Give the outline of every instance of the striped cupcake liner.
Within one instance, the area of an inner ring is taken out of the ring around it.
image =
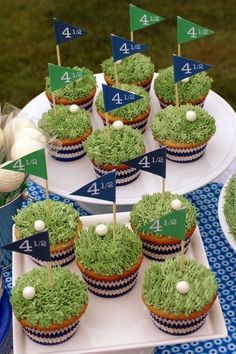
[[[78,328],[79,324],[79,319],[77,320],[71,324],[62,328],[55,330],[47,330],[49,331],[40,330],[30,327],[24,327],[23,325],[23,328],[25,332],[31,340],[40,344],[49,345],[53,345],[61,343],[66,341],[72,337],[74,335]]]
[[[134,129],[138,129],[141,133],[144,133],[146,128],[147,123],[149,115],[147,117],[142,120],[138,122],[130,122],[129,124],[123,123],[126,125]],[[104,126],[106,126],[106,122],[104,119],[103,122]]]
[[[205,313],[202,315],[193,319],[178,320],[180,319],[175,320],[161,317],[156,314],[152,312],[150,312],[150,314],[155,325],[161,330],[166,333],[173,335],[178,335],[178,336],[191,334],[192,333],[198,330],[204,323],[207,313]]]
[[[166,146],[166,155],[167,159],[174,162],[183,163],[188,163],[196,161],[202,157],[205,151],[207,144],[208,143],[203,144],[193,148],[174,148]],[[160,148],[164,146],[160,144]]]
[[[162,102],[164,101],[159,100],[159,103],[162,109],[164,109],[169,106],[173,104]],[[195,102],[191,102],[191,105],[195,106],[199,106],[199,107],[203,108],[205,102],[205,98],[202,102],[195,104],[193,103]]]
[[[51,264],[53,267],[60,266],[65,266],[72,262],[75,258],[74,245],[71,246],[62,251],[56,252],[51,253]],[[47,262],[41,260],[35,257],[31,257],[34,262],[38,265],[42,266],[46,266],[47,264]]]
[[[86,153],[83,146],[83,141],[80,143],[68,146],[58,146],[54,144],[47,144],[48,151],[51,157],[59,161],[68,162],[81,159]]]
[[[140,86],[143,87],[148,93],[150,91],[152,81],[150,82],[144,86]]]
[[[168,258],[174,258],[180,254],[181,248],[181,243],[171,244],[158,244],[151,242],[149,242],[142,240],[143,250],[144,255],[148,258],[152,260],[160,261],[164,261]],[[190,238],[188,238],[184,243],[184,253],[186,253],[190,242]]]
[[[90,111],[92,110],[92,107],[94,98],[93,96],[90,100],[82,104],[81,104],[76,103],[77,106],[78,104],[78,107],[83,108]],[[49,100],[51,108],[53,108],[53,103],[50,101]],[[73,104],[73,103],[74,102],[70,103]]]
[[[87,284],[89,290],[94,294],[101,297],[110,298],[118,297],[124,295],[130,291],[135,285],[138,273],[138,271],[136,271],[136,272],[127,277],[120,280],[114,281],[102,281],[93,279],[82,273],[83,278]]]
[[[129,184],[136,180],[139,176],[140,174],[140,170],[136,170],[138,169],[128,167],[127,169],[117,170],[116,171],[116,186],[121,186]],[[109,171],[98,166],[93,164],[94,169],[97,177],[99,177],[103,176],[109,172]]]

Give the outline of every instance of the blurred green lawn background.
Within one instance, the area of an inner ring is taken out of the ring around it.
[[[1,37],[0,42],[0,66],[1,70],[0,91],[0,103],[8,102],[20,108],[44,89],[48,61],[56,64],[56,56],[52,17],[56,17],[64,21],[85,29],[89,34],[73,41],[61,45],[62,66],[85,66],[91,69],[96,73],[101,72],[100,63],[106,58],[111,56],[110,32],[129,39],[129,1],[123,0],[63,0],[9,0],[1,1],[0,18]],[[134,33],[134,40],[149,45],[150,49],[146,54],[150,55],[156,67],[156,71],[171,64],[172,54],[176,52],[176,15],[180,16],[215,31],[214,35],[182,45],[182,55],[194,59],[214,65],[208,74],[214,78],[213,89],[235,107],[236,105],[235,70],[236,37],[235,24],[236,4],[235,0],[133,0],[133,4],[167,18],[166,20],[158,24]]]

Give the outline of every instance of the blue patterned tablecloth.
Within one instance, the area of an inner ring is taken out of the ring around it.
[[[223,353],[236,354],[236,255],[234,251],[227,241],[220,227],[218,219],[218,201],[222,185],[217,183],[209,183],[209,184],[197,190],[186,195],[196,207],[198,211],[198,223],[209,263],[217,278],[219,288],[218,293],[228,331],[228,337],[211,341],[207,341],[195,342],[171,346],[161,346],[155,349],[154,354],[170,354],[172,353],[187,354],[201,353],[206,354],[214,354]],[[36,201],[45,198],[44,190],[31,182],[29,182],[29,193]],[[9,293],[11,292],[12,282],[11,271],[4,273],[5,281],[5,285]],[[70,203],[70,200],[51,193],[50,196],[53,200],[60,200],[66,203]],[[72,202],[75,208],[79,211],[81,215],[89,215],[76,202]]]

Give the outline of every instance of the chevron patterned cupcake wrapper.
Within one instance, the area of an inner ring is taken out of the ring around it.
[[[57,252],[55,252],[51,253],[51,264],[53,267],[58,266],[65,266],[72,262],[75,258],[74,245],[71,245],[73,246],[67,248],[64,250]],[[31,257],[34,262],[38,265],[42,266],[46,266],[47,264],[47,262],[46,262],[34,257]]]
[[[162,102],[164,101],[159,100],[159,103],[162,109],[164,109],[169,106],[173,104]],[[191,105],[198,106],[202,108],[203,108],[205,102],[205,98],[202,102],[195,104],[193,103],[195,102],[191,102]]]
[[[207,313],[205,313],[202,315],[193,319],[179,320],[175,320],[161,317],[154,313],[150,312],[150,314],[152,318],[155,325],[161,330],[166,333],[173,335],[178,335],[178,336],[191,334],[192,333],[198,330],[204,323]]]
[[[154,260],[159,261],[163,261],[167,259],[168,258],[174,258],[178,255],[180,254],[181,249],[181,245],[180,243],[172,244],[159,244],[142,240],[143,250],[144,255],[148,258]],[[186,253],[187,252],[191,237],[184,242],[184,253]]]
[[[205,151],[207,144],[208,143],[203,144],[193,148],[174,148],[166,146],[166,151],[167,151],[166,155],[167,159],[174,162],[183,163],[188,163],[196,161],[202,157]],[[164,146],[160,144],[160,147]]]
[[[117,170],[116,171],[116,186],[121,186],[129,184],[136,180],[139,176],[140,174],[140,170],[136,170],[138,169],[128,167],[127,169]],[[104,175],[109,172],[109,171],[98,166],[93,164],[94,169],[97,177],[100,177]]]
[[[138,270],[132,274],[131,275],[120,280],[114,281],[102,281],[93,279],[89,277],[83,273],[82,274],[83,277],[88,286],[88,289],[94,294],[101,297],[112,298],[116,297],[121,296],[127,293],[135,286],[136,280],[138,274]]]
[[[51,345],[53,345],[61,343],[66,341],[72,337],[74,335],[78,328],[79,324],[79,319],[69,325],[57,330],[44,331],[29,327],[23,327],[24,330],[30,339],[40,344]]]
[[[51,157],[59,161],[68,162],[72,161],[77,160],[83,157],[86,153],[83,146],[83,141],[80,143],[68,146],[58,146],[54,144],[47,144],[48,151]]]

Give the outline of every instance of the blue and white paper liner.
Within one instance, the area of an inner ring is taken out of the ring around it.
[[[139,176],[141,171],[134,168],[128,167],[127,169],[117,170],[116,171],[116,186],[121,186],[129,184],[136,180]],[[109,172],[108,170],[102,169],[102,168],[98,166],[93,164],[94,169],[97,177],[99,177],[103,176]]]
[[[198,330],[204,323],[207,313],[205,313],[202,315],[193,319],[189,319],[181,320],[177,319],[175,320],[161,317],[154,313],[150,312],[150,314],[152,318],[155,325],[161,330],[166,333],[173,335],[178,335],[178,336],[191,334],[192,333]]]
[[[207,144],[208,143],[203,144],[193,148],[174,148],[166,146],[166,155],[167,159],[174,162],[183,163],[190,163],[196,161],[202,157],[205,151]],[[160,144],[160,148],[164,146]]]
[[[94,294],[101,297],[112,298],[116,297],[121,296],[127,293],[135,286],[136,280],[138,274],[138,270],[136,272],[127,277],[124,278],[116,281],[102,281],[93,279],[82,273],[83,278],[87,284],[89,290]]]
[[[51,253],[51,264],[53,267],[60,266],[65,266],[72,262],[75,258],[74,245],[71,246],[61,251]],[[34,262],[38,265],[42,266],[46,266],[47,264],[47,262],[46,262],[34,257],[31,257]]]
[[[126,125],[134,129],[138,129],[141,133],[144,133],[146,128],[147,123],[149,115],[146,118],[138,122],[134,122],[129,124],[123,123]],[[106,121],[102,119],[103,121],[104,126],[106,126]]]
[[[159,103],[162,109],[164,109],[169,106],[171,105],[171,104],[163,102],[164,101],[159,100]],[[191,103],[191,105],[198,106],[202,108],[203,108],[205,102],[205,98],[203,101],[197,104]]]
[[[51,157],[59,161],[68,162],[72,161],[77,160],[83,157],[86,153],[83,146],[83,140],[79,143],[67,146],[60,146],[55,144],[49,143],[47,145],[48,151]]]
[[[69,325],[64,327],[60,329],[47,331],[41,330],[36,329],[31,327],[24,327],[23,325],[23,329],[30,339],[40,344],[51,345],[53,345],[61,343],[66,341],[72,337],[74,335],[78,328],[79,324],[79,318],[78,320]]]
[[[181,249],[181,243],[161,245],[162,244],[156,244],[152,242],[149,242],[142,240],[143,250],[144,255],[148,258],[153,260],[160,261],[165,261],[166,259],[173,258],[177,257],[180,253]],[[186,253],[187,252],[191,237],[184,241],[184,253]]]
[[[94,99],[94,95],[90,100],[82,104],[75,103],[77,104],[75,105],[78,105],[78,107],[83,108],[90,111],[92,110],[93,101]],[[51,108],[53,108],[53,103],[49,100]],[[72,101],[71,106],[73,103]]]

